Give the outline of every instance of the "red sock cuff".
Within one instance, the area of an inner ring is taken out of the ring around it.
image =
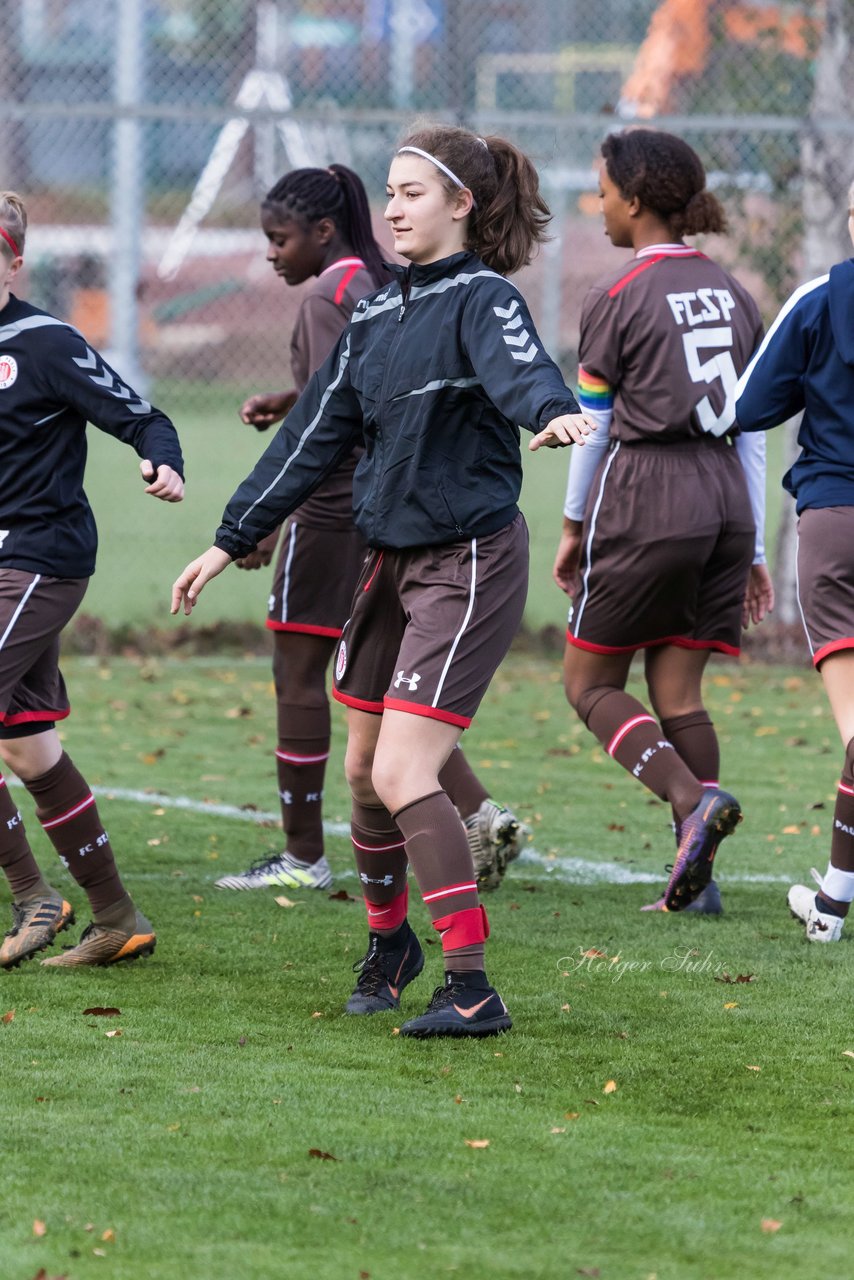
[[[403,891],[389,902],[381,904],[372,903],[365,897],[365,904],[367,913],[369,929],[373,931],[392,932],[399,928],[407,918],[408,902],[408,885]]]
[[[439,933],[442,941],[443,951],[454,951],[466,947],[483,943],[489,936],[489,924],[485,909],[482,905],[453,913],[433,921],[433,926]]]

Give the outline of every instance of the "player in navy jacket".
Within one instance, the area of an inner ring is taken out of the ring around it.
[[[86,892],[93,918],[77,945],[43,962],[51,966],[104,964],[152,952],[155,931],[125,891],[91,791],[63,749],[54,724],[70,712],[58,662],[60,633],[79,606],[94,568],[97,543],[95,524],[83,487],[87,420],[135,448],[148,494],[171,503],[183,497],[182,455],[172,423],[127,386],[75,328],[13,296],[9,290],[23,263],[27,213],[19,195],[0,192],[0,604],[0,758],[16,772],[36,802],[36,815],[71,875]],[[13,927],[0,946],[0,967],[11,968],[50,945],[75,919],[70,904],[43,879],[28,844],[21,817],[4,780],[0,777],[0,862],[13,896]]]
[[[230,501],[214,547],[186,568],[173,590],[173,611],[190,612],[204,583],[250,549],[308,495],[356,443],[366,448],[354,476],[355,522],[371,548],[337,653],[335,696],[348,707],[347,777],[355,800],[387,837],[386,853],[376,846],[376,882],[385,892],[370,922],[369,948],[347,1011],[363,1014],[397,1006],[400,990],[421,971],[424,956],[407,920],[405,867],[408,859],[442,940],[447,977],[423,1016],[404,1024],[403,1035],[483,1035],[509,1028],[507,1009],[484,975],[484,945],[488,930],[462,825],[437,775],[473,715],[520,622],[527,585],[527,532],[517,504],[521,480],[519,424],[541,433],[543,443],[563,444],[582,439],[588,427],[555,365],[543,351],[523,298],[504,276],[527,262],[548,218],[532,164],[507,142],[437,125],[410,136],[391,161],[386,212],[398,253],[409,261],[392,284],[361,302],[337,347],[310,383],[260,463]]]
[[[788,895],[790,909],[805,925],[808,940],[820,942],[837,941],[854,895],[854,553],[854,258],[835,265],[829,273],[803,285],[787,301],[737,386],[736,414],[744,431],[760,431],[802,414],[797,438],[802,451],[782,482],[795,499],[798,516],[798,598],[814,666],[819,670],[846,752],[836,798],[829,866],[823,878],[814,870],[818,893],[803,885],[794,885]],[[854,241],[854,183],[848,193],[850,235]]]

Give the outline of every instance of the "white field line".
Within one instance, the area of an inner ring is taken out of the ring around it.
[[[520,855],[517,864],[546,872],[542,878],[580,885],[608,884],[661,884],[664,872],[634,870],[613,861],[595,860],[569,856],[546,856],[530,845]],[[154,792],[124,788],[95,786],[91,788],[96,797],[134,803],[259,824],[279,824],[281,814],[225,804],[217,804],[181,796],[176,797]],[[756,884],[791,883],[791,876],[767,873],[748,874],[723,872],[715,876],[719,882]],[[329,835],[347,837],[351,831],[347,823],[324,822],[324,832]],[[17,779],[9,778],[10,786],[22,786]]]

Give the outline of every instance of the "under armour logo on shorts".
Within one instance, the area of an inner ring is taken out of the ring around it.
[[[400,688],[401,684],[405,683],[408,687],[410,692],[414,692],[416,690],[421,677],[420,673],[415,673],[411,676],[406,676],[403,670],[400,670],[394,683],[394,688]]]

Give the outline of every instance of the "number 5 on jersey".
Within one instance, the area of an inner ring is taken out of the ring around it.
[[[720,351],[704,361],[699,357],[702,350],[710,348],[731,348],[733,344],[733,333],[731,327],[699,329],[684,333],[682,338],[689,375],[694,383],[710,384],[717,379],[721,379],[724,395],[724,405],[720,415],[716,414],[707,395],[696,406],[697,418],[703,431],[716,436],[722,436],[732,426],[735,416],[735,392],[738,376],[729,350]]]

